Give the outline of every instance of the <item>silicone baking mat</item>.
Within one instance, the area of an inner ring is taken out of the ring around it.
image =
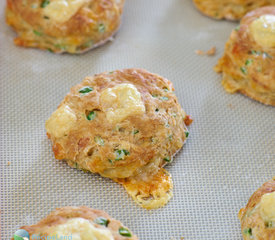
[[[231,31],[239,23],[213,20],[200,14],[194,7],[191,0],[126,0],[122,25],[114,41],[82,55],[56,55],[46,51],[20,48],[13,45],[14,32],[4,23],[5,0],[1,0],[0,47],[0,112],[1,130],[0,145],[1,171],[0,175],[1,189],[1,239],[10,239],[20,226],[35,223],[57,207],[69,205],[85,205],[106,211],[115,218],[120,220],[143,240],[179,240],[183,237],[187,240],[241,239],[240,229],[237,213],[246,203],[251,194],[263,183],[275,175],[275,109],[258,103],[238,94],[232,95],[226,93],[221,86],[221,77],[211,70],[223,52],[224,45]],[[167,168],[172,174],[174,182],[174,196],[165,208],[148,211],[137,206],[120,185],[94,174],[86,173],[69,167],[63,162],[54,159],[50,142],[45,135],[44,122],[56,108],[70,88],[81,81],[86,76],[106,71],[131,67],[140,67],[161,75],[171,80],[174,84],[179,101],[188,114],[192,115],[195,120],[190,127],[190,136],[185,146]],[[195,49],[208,50],[214,45],[218,48],[215,56],[199,56],[195,54]]]

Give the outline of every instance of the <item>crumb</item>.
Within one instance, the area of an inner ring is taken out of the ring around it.
[[[189,126],[193,121],[192,117],[190,115],[186,115],[184,119],[184,121],[187,127],[188,126]]]
[[[208,50],[205,52],[201,50],[197,50],[194,52],[198,55],[204,55],[211,56],[215,55],[216,51],[216,47],[212,47],[212,48]]]
[[[206,53],[208,56],[212,56],[215,55],[216,51],[216,47],[213,47],[206,52]]]
[[[228,104],[228,106],[230,109],[234,109],[234,106],[232,104]]]
[[[7,163],[8,167],[11,163],[9,160]]]
[[[204,52],[201,50],[197,50],[194,52],[198,55],[204,55]]]

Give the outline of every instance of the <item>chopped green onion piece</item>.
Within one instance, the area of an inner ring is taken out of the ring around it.
[[[165,87],[162,89],[166,92],[168,92],[170,90],[166,87]]]
[[[266,227],[271,228],[273,227],[273,223],[274,222],[270,221],[266,223]]]
[[[107,219],[103,217],[99,217],[95,219],[94,222],[100,225],[102,225],[106,227],[107,227],[110,221]]]
[[[239,31],[240,29],[240,25],[236,27],[235,30],[235,31]]]
[[[78,163],[75,163],[75,168],[78,168]]]
[[[91,111],[87,116],[87,118],[89,121],[94,119],[96,116],[96,112],[95,111]]]
[[[241,67],[240,69],[242,73],[246,75],[247,73],[247,69],[245,67]]]
[[[54,46],[59,49],[62,50],[66,50],[67,47],[64,45],[59,44],[55,44]]]
[[[268,53],[264,52],[263,53],[263,58],[268,58],[272,59],[272,55],[271,57]]]
[[[139,133],[139,130],[134,130],[133,132],[134,136],[135,134]]]
[[[43,33],[36,31],[38,30],[33,30],[33,33],[38,36],[41,36],[42,34]]]
[[[251,50],[251,54],[259,56],[261,53],[260,51]]]
[[[167,101],[169,98],[165,96],[162,96],[161,99],[165,101]]]
[[[81,93],[85,94],[90,92],[94,90],[93,89],[92,87],[87,86],[82,88],[79,90],[79,93]]]
[[[105,26],[102,22],[100,25],[99,23],[98,30],[100,33],[106,32],[105,31]]]
[[[120,227],[119,230],[119,234],[126,237],[131,237],[132,236],[131,232],[127,229],[123,227]]]
[[[44,16],[44,19],[49,19],[49,17],[48,16]]]
[[[185,133],[186,138],[188,138],[189,134],[189,132],[187,130]]]
[[[172,140],[173,135],[169,135],[168,139],[169,137],[169,140]]]
[[[95,136],[94,139],[94,141],[98,144],[102,146],[104,146],[104,140],[99,136]]]
[[[163,161],[169,162],[172,160],[168,157],[166,157],[162,159],[165,160]]]
[[[156,94],[152,94],[152,97],[156,98],[158,96]]]
[[[36,4],[32,4],[31,7],[32,8],[34,9],[38,7],[38,5]]]
[[[129,151],[124,149],[122,150],[119,149],[115,151],[116,158],[114,159],[118,161],[118,160],[122,160],[126,157],[124,156],[130,155],[130,152]]]
[[[40,6],[41,8],[45,8],[49,3],[50,5],[50,0],[43,0],[43,1]]]
[[[252,229],[250,228],[246,228],[248,229],[244,229],[243,232],[243,233],[247,235],[252,236]]]
[[[47,50],[52,53],[54,52],[52,49],[48,48]]]
[[[253,63],[253,59],[247,59],[245,63],[246,66],[248,66],[252,64]]]

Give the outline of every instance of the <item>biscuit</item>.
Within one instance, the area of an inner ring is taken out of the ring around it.
[[[225,46],[224,56],[220,59],[215,69],[216,72],[221,72],[223,77],[222,84],[227,92],[231,93],[240,92],[258,101],[268,105],[275,105],[275,49],[274,51],[275,43],[275,7],[263,7],[249,13],[242,19],[239,27],[232,31],[230,38]]]
[[[275,0],[193,0],[194,3],[198,10],[202,12],[204,14],[212,18],[217,19],[238,20],[240,19],[248,12],[258,8],[261,7],[269,5],[275,5]]]
[[[253,239],[270,240],[275,240],[275,182],[274,177],[273,179],[263,184],[250,198],[245,208],[242,208],[239,213],[239,218],[241,222],[242,235],[245,240]]]
[[[30,236],[30,240],[35,239],[82,239],[115,240],[137,240],[138,238],[127,228],[120,222],[110,217],[106,212],[89,208],[84,206],[80,207],[73,207],[70,206],[66,207],[59,208],[52,212],[45,218],[41,220],[41,221],[34,225],[20,227],[28,232]]]
[[[122,11],[125,0],[27,0],[7,0],[6,15],[6,22],[17,32],[18,36],[14,39],[14,43],[19,46],[45,49],[57,53],[67,52],[70,53],[81,53],[103,44],[110,39],[119,28]]]
[[[191,118],[183,111],[175,95],[172,83],[166,79],[141,69],[126,69],[98,74],[93,77],[86,77],[82,83],[73,87],[70,92],[64,99],[58,108],[46,122],[47,135],[53,143],[53,149],[56,159],[65,159],[70,166],[102,175],[122,184],[134,199],[142,206],[149,209],[160,207],[167,203],[172,195],[172,180],[170,174],[163,170],[162,167],[173,160],[173,156],[181,149],[189,134],[186,125],[192,122]]]

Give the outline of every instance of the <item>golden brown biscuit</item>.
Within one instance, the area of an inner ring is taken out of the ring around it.
[[[241,21],[240,27],[232,31],[230,38],[226,44],[224,56],[220,59],[214,71],[222,72],[223,78],[222,84],[228,93],[240,92],[256,100],[269,105],[275,105],[275,22],[275,7],[264,7],[248,13]]]
[[[180,150],[188,136],[188,132],[185,123],[189,124],[193,121],[181,108],[175,95],[172,83],[166,79],[141,69],[127,69],[98,74],[93,77],[86,77],[82,83],[73,87],[58,108],[46,122],[47,135],[52,140],[54,154],[57,159],[65,159],[70,166],[100,174],[122,184],[130,194],[139,204],[148,209],[160,207],[166,204],[172,196],[172,180],[170,174],[163,170],[163,166],[172,161],[174,155]]]
[[[75,53],[81,53],[104,43],[111,38],[114,33],[118,30],[124,2],[124,0],[7,0],[6,15],[6,22],[18,33],[18,37],[15,38],[14,43],[19,46],[47,49],[52,52],[60,53],[64,52]]]
[[[45,218],[41,220],[41,221],[34,225],[20,227],[28,232],[30,236],[30,240],[39,239],[77,239],[88,240],[92,239],[103,240],[137,240],[138,238],[128,229],[120,222],[112,218],[104,211],[96,210],[83,206],[81,207],[65,207],[59,208],[52,212]]]
[[[194,3],[197,8],[204,14],[212,18],[218,19],[237,20],[241,19],[246,13],[257,8],[269,5],[275,5],[275,0],[193,0]]]
[[[252,239],[259,240],[275,240],[275,180],[273,179],[263,184],[250,198],[246,207],[241,209],[239,213],[239,218],[241,222],[241,226],[243,237],[246,240]]]

